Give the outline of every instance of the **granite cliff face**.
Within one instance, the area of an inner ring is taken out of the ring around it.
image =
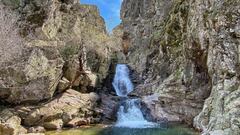
[[[63,75],[64,79],[63,82],[67,83],[67,82],[71,83],[71,87],[81,86],[83,90],[87,86],[96,86],[105,78],[109,67],[112,48],[110,42],[110,38],[106,32],[104,20],[100,16],[97,7],[86,5],[81,5],[76,1],[35,1],[5,1],[3,0],[1,6],[2,17],[1,26],[2,33],[8,33],[2,35],[3,41],[1,45],[1,88],[0,97],[9,103],[36,102],[47,99],[50,99],[55,91],[59,81]],[[88,74],[85,79],[83,74],[78,72],[84,72]]]
[[[240,26],[239,13],[240,0],[231,0],[227,1],[221,0],[201,0],[197,1],[193,0],[188,1],[184,0],[124,0],[122,6],[121,15],[123,22],[123,41],[122,46],[131,67],[136,70],[139,76],[140,80],[144,80],[136,88],[134,95],[142,96],[145,103],[151,111],[152,115],[156,119],[166,118],[171,121],[183,121],[192,124],[204,134],[212,134],[236,135],[240,133],[239,122],[240,122],[239,111],[239,105],[240,101],[239,96],[240,89],[239,88],[239,38]]]
[[[16,135],[31,132],[43,132],[47,130],[60,129],[64,127],[74,127],[99,122],[103,119],[114,120],[118,98],[114,98],[111,83],[116,63],[128,63],[131,70],[133,82],[136,86],[135,91],[130,95],[141,96],[142,100],[149,119],[157,121],[164,119],[171,121],[183,121],[193,126],[204,134],[217,135],[240,135],[240,87],[239,73],[240,11],[240,0],[234,0],[123,0],[121,13],[122,23],[114,29],[113,34],[109,35],[106,31],[105,24],[96,6],[84,5],[80,4],[78,0],[0,0],[0,66],[0,134],[9,135]]]
[[[118,39],[117,37],[113,38],[107,34],[104,20],[100,15],[96,6],[84,5],[80,4],[78,0],[0,0],[0,17],[1,21],[0,28],[0,36],[1,40],[0,47],[0,100],[2,105],[0,108],[0,134],[9,135],[16,135],[27,132],[26,126],[29,132],[41,132],[47,129],[59,129],[65,126],[71,127],[85,125],[92,123],[99,123],[103,112],[99,108],[100,97],[96,93],[98,88],[101,88],[104,80],[107,77],[110,66],[115,56],[113,55],[116,50],[114,39]]]

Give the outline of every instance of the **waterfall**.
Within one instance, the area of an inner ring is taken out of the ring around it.
[[[156,125],[155,123],[149,122],[144,118],[143,114],[140,109],[140,100],[138,99],[127,99],[122,106],[120,106],[118,113],[118,120],[116,124],[117,127],[121,127],[136,128],[144,128],[155,127]]]
[[[116,71],[114,79],[112,83],[117,95],[121,97],[127,97],[122,103],[121,106],[120,106],[117,114],[118,116],[117,122],[115,126],[118,127],[137,128],[146,128],[153,127],[157,126],[157,124],[152,122],[148,122],[144,117],[142,112],[140,109],[140,99],[129,99],[127,96],[132,90],[133,92],[133,85],[129,77],[129,70],[126,64],[118,64],[116,68]]]
[[[116,68],[116,71],[115,76],[113,82],[114,83],[112,83],[117,95],[120,96],[127,96],[127,94],[129,94],[132,90],[133,92],[133,85],[130,79],[129,78],[129,70],[127,66],[128,65],[122,64],[118,64]]]

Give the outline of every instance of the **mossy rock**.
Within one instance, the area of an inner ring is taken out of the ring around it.
[[[2,2],[3,4],[12,8],[18,8],[20,5],[20,0],[1,0],[1,4]]]

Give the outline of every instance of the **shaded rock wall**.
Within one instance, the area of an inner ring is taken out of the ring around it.
[[[125,43],[123,43],[123,47],[128,46],[126,55],[129,63],[145,81],[144,84],[137,86],[134,94],[140,95],[151,110],[152,115],[159,119],[165,117],[172,121],[185,121],[190,124],[194,124],[195,127],[203,131],[203,133],[218,134],[240,134],[238,125],[239,119],[238,112],[239,108],[238,103],[239,102],[237,94],[239,90],[238,86],[239,82],[238,75],[239,51],[238,47],[239,43],[239,7],[240,1],[220,1],[211,0],[207,1],[198,1],[174,0],[168,1],[146,0],[124,0],[123,3],[121,13]]]

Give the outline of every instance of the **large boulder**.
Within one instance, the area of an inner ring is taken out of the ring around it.
[[[111,63],[111,55],[114,44],[111,40],[106,31],[105,23],[96,6],[84,5],[80,5],[78,0],[57,0],[49,1],[45,0],[41,1],[33,0],[34,1],[23,0],[19,1],[11,0],[12,1],[0,0],[1,23],[0,28],[1,32],[0,37],[2,41],[0,44],[0,99],[5,102],[17,104],[20,103],[36,103],[40,101],[50,99],[58,88],[60,93],[72,87],[86,92],[89,88],[93,89],[100,86],[103,80],[107,76],[107,72]],[[61,79],[60,87],[56,87]],[[64,86],[61,85],[64,81]]]
[[[25,110],[29,110],[25,107],[19,108],[17,112],[24,112],[22,116],[23,120],[24,118],[23,124],[27,126],[43,126],[47,129],[59,129],[63,127],[63,126],[67,126],[72,125],[74,119],[80,119],[86,121],[85,125],[92,123],[96,123],[101,117],[101,112],[97,107],[97,101],[99,100],[99,96],[95,93],[83,94],[71,89],[70,89],[55,99],[38,107],[36,107],[32,108],[32,111],[23,111]],[[78,126],[83,125],[81,124],[83,123],[79,123],[80,125],[75,124]]]
[[[6,65],[1,67],[0,70],[1,81],[0,96],[1,98],[10,103],[34,102],[37,102],[42,100],[51,98],[61,77],[63,64],[63,61],[59,55],[54,48],[50,49],[36,48],[30,48],[25,51],[22,60],[18,61],[11,61],[12,64]]]
[[[57,49],[52,43],[48,42],[39,42],[35,40],[27,41],[20,36],[17,26],[17,22],[18,16],[13,16],[18,14],[0,4],[1,20],[1,35],[0,35],[3,40],[0,44],[1,51],[0,52],[0,61],[1,65],[0,70],[0,98],[10,103],[20,103],[29,101],[30,102],[37,102],[42,100],[51,98],[61,77],[63,64],[64,64],[62,59]],[[8,34],[2,34],[7,33]]]

